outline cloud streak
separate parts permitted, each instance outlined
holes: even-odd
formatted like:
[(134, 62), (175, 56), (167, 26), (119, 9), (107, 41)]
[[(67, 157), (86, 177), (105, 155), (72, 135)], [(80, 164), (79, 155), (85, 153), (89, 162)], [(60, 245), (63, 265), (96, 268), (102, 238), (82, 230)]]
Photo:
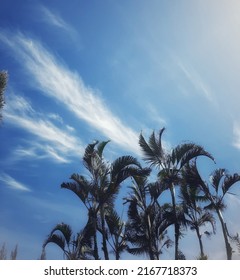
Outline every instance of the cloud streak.
[(28, 187), (23, 184), (19, 182), (9, 175), (5, 173), (1, 173), (0, 176), (0, 181), (6, 185), (8, 187), (15, 190), (28, 192), (31, 191)]
[(40, 10), (42, 13), (42, 20), (52, 25), (65, 31), (69, 34), (74, 35), (76, 34), (76, 31), (74, 29), (74, 28), (64, 21), (62, 17), (49, 9), (48, 8), (44, 6), (40, 6)]
[[(36, 81), (36, 86), (41, 89), (44, 94), (61, 103), (78, 118), (85, 121), (89, 125), (97, 130), (120, 146), (137, 154), (141, 153), (138, 146), (138, 134), (128, 126), (122, 123), (122, 121), (111, 112), (102, 99), (100, 99), (95, 90), (85, 85), (80, 76), (76, 73), (71, 71), (60, 63), (51, 53), (38, 42), (30, 39), (21, 34), (19, 34), (9, 39), (5, 36), (1, 39), (10, 46), (12, 47), (15, 53), (25, 61), (22, 63), (30, 74)], [(39, 122), (40, 127), (48, 129), (43, 122)], [(31, 123), (25, 123), (24, 125), (31, 125)], [(38, 134), (37, 131), (33, 129), (34, 133)]]
[(181, 71), (184, 75), (186, 79), (190, 82), (197, 92), (200, 94), (210, 102), (214, 104), (216, 101), (211, 90), (207, 84), (204, 81), (197, 71), (194, 69), (189, 65), (188, 65), (182, 61), (181, 61), (179, 57), (174, 56), (174, 58), (173, 58), (176, 64)]
[[(81, 146), (81, 140), (74, 136), (70, 135), (68, 127), (64, 131), (64, 125), (65, 124), (61, 123), (61, 128), (57, 127), (54, 123), (34, 110), (29, 102), (23, 97), (12, 94), (7, 103), (5, 110), (5, 120), (16, 126), (20, 127), (35, 136), (39, 141), (32, 140), (28, 146), (28, 148), (19, 147), (15, 152), (16, 157), (34, 157), (40, 159), (46, 158), (50, 158), (57, 162), (61, 163), (65, 163), (69, 162), (69, 158), (74, 156), (78, 156), (78, 157), (82, 154), (83, 150)], [(52, 116), (50, 113), (50, 119)]]

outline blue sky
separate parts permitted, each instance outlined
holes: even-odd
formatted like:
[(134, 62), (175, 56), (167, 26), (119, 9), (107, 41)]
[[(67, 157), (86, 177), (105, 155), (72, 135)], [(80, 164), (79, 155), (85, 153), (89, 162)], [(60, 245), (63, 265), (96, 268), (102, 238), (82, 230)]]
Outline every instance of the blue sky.
[[(20, 259), (37, 259), (40, 255), (42, 243), (54, 225), (59, 222), (68, 222), (76, 233), (86, 221), (86, 212), (73, 193), (60, 189), (61, 182), (68, 180), (71, 174), (85, 172), (81, 164), (81, 156), (86, 145), (96, 139), (104, 140), (111, 139), (106, 155), (111, 161), (120, 155), (129, 154), (142, 158), (138, 143), (138, 137), (141, 130), (147, 138), (153, 130), (158, 131), (163, 126), (167, 128), (164, 138), (166, 146), (170, 147), (185, 141), (192, 141), (204, 146), (216, 159), (216, 164), (202, 159), (203, 173), (210, 174), (216, 167), (225, 167), (231, 172), (240, 172), (240, 122), (239, 97), (240, 81), (239, 77), (240, 53), (240, 5), (238, 1), (230, 0), (139, 1), (135, 0), (109, 1), (88, 1), (74, 0), (68, 2), (61, 0), (43, 1), (24, 1), (2, 0), (0, 12), (0, 69), (9, 71), (9, 79), (6, 95), (6, 105), (3, 112), (3, 122), (0, 128), (0, 198), (0, 241), (5, 241), (9, 251), (18, 243)], [(227, 196), (229, 207), (225, 214), (231, 233), (240, 232), (239, 206), (238, 196)], [(224, 243), (218, 226), (218, 236), (210, 240), (204, 240), (207, 253), (211, 259), (225, 258)], [(180, 244), (188, 258), (195, 258), (198, 254), (197, 242), (193, 233), (188, 233)], [(48, 246), (47, 258), (62, 258), (61, 254), (56, 248)], [(164, 253), (164, 258), (172, 258), (172, 250)], [(236, 187), (235, 193), (240, 193)]]

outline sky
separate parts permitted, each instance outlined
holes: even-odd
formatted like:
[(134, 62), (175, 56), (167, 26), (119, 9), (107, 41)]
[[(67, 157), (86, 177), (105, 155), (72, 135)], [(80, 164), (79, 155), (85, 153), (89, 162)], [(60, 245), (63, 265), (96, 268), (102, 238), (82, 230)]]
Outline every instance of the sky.
[[(165, 127), (164, 140), (168, 148), (187, 141), (191, 141), (201, 145), (214, 156), (216, 163), (201, 158), (202, 172), (207, 177), (216, 168), (226, 168), (231, 173), (240, 172), (240, 78), (240, 3), (236, 0), (169, 0), (145, 0), (99, 1), (28, 0), (22, 1), (2, 0), (0, 12), (0, 70), (8, 71), (9, 78), (5, 97), (6, 103), (0, 128), (0, 244), (4, 242), (9, 252), (18, 244), (18, 259), (39, 259), (42, 243), (55, 225), (60, 222), (70, 223), (75, 233), (82, 228), (87, 218), (82, 205), (73, 194), (60, 188), (61, 182), (67, 182), (72, 173), (85, 173), (81, 160), (86, 144), (98, 140), (111, 140), (106, 149), (106, 158), (113, 160), (119, 156), (128, 154), (141, 159), (142, 155), (137, 141), (141, 131), (147, 139), (151, 133)], [(237, 196), (227, 195), (226, 200), (228, 207), (224, 215), (231, 233), (240, 233), (240, 192), (237, 185), (233, 189)], [(203, 239), (209, 259), (225, 259), (225, 248), (220, 228), (217, 224), (217, 235), (210, 239)], [(199, 252), (195, 234), (190, 232), (182, 239), (180, 245), (188, 259), (195, 259)], [(62, 253), (51, 244), (47, 249), (47, 259), (62, 259)], [(173, 258), (173, 250), (164, 251), (163, 258)], [(234, 254), (234, 259), (240, 259), (240, 255)]]

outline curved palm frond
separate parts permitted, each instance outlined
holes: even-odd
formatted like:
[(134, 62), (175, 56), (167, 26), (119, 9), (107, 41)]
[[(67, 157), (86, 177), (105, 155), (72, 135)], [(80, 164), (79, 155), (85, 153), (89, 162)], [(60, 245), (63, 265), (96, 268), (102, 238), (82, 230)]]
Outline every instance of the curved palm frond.
[(43, 247), (46, 247), (47, 244), (52, 243), (56, 244), (57, 245), (64, 251), (65, 251), (65, 240), (63, 236), (59, 234), (53, 234), (49, 236), (45, 241), (43, 245)]
[[(93, 187), (90, 182), (89, 182), (82, 177), (81, 178), (79, 177), (76, 184), (76, 182), (71, 182), (65, 183), (65, 182), (61, 184), (61, 188), (67, 189), (70, 190), (77, 195), (84, 204), (86, 206), (87, 206), (86, 202), (87, 202), (88, 195), (92, 192)], [(76, 180), (75, 174), (74, 176), (70, 177), (74, 180)]]
[(111, 141), (109, 140), (107, 141), (103, 141), (99, 143), (98, 143), (97, 147), (97, 151), (100, 157), (102, 158), (103, 153), (105, 146)]
[(223, 182), (222, 187), (223, 195), (224, 195), (229, 192), (229, 189), (236, 183), (240, 181), (240, 175), (236, 173), (232, 175), (226, 174)]
[(93, 142), (95, 143), (89, 144), (88, 145), (85, 149), (85, 150), (83, 158), (83, 163), (86, 168), (91, 172), (92, 166), (92, 158), (95, 153), (95, 146), (100, 142), (98, 141)]
[(143, 152), (144, 156), (144, 160), (148, 162), (153, 166), (161, 166), (164, 156), (164, 151), (162, 145), (162, 135), (165, 129), (166, 128), (162, 128), (159, 133), (159, 135), (158, 140), (156, 137), (154, 131), (152, 133), (149, 138), (148, 144), (147, 142), (143, 136), (144, 135), (140, 134), (139, 139), (139, 144)]
[(191, 161), (191, 160), (200, 156), (205, 156), (213, 160), (214, 162), (214, 160), (213, 156), (209, 153), (201, 146), (197, 145), (194, 143), (185, 143), (183, 144), (177, 145), (172, 151), (171, 157), (173, 165), (179, 166), (179, 170), (180, 169), (186, 164)]
[(139, 163), (137, 159), (131, 156), (122, 156), (113, 161), (113, 162), (111, 166), (111, 174), (112, 178), (115, 178), (119, 173), (120, 172), (125, 169), (129, 167), (129, 166), (133, 166), (141, 168), (141, 164)]
[(63, 251), (64, 252), (66, 251), (66, 247), (69, 247), (71, 238), (72, 236), (72, 230), (70, 226), (64, 223), (60, 223), (62, 224), (57, 224), (53, 229), (46, 240), (44, 241), (43, 248), (45, 248), (47, 244), (52, 243), (53, 243), (59, 246)]
[(210, 181), (212, 185), (216, 192), (217, 193), (218, 193), (220, 185), (220, 182), (225, 175), (226, 170), (224, 169), (219, 168), (219, 169), (214, 170), (210, 176)]

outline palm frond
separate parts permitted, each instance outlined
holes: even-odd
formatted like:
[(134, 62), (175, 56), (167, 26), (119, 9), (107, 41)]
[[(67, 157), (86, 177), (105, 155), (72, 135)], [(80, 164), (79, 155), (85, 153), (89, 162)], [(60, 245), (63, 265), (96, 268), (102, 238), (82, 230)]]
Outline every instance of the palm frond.
[(123, 228), (124, 223), (122, 222), (120, 217), (117, 212), (113, 209), (112, 209), (107, 213), (106, 217), (106, 221), (109, 229), (109, 233), (110, 231), (111, 235), (115, 235), (120, 236)]
[(147, 186), (147, 188), (151, 197), (156, 201), (157, 201), (157, 200), (163, 192), (167, 189), (166, 185), (163, 184), (159, 181), (157, 181), (153, 183), (149, 183)]
[(137, 159), (131, 156), (122, 156), (114, 160), (114, 161), (111, 166), (111, 172), (112, 178), (115, 178), (118, 174), (121, 171), (126, 168), (130, 166), (133, 166), (141, 168), (141, 164), (139, 163)]
[(225, 177), (222, 185), (223, 195), (225, 195), (234, 184), (240, 181), (240, 175), (236, 173), (232, 175), (228, 175), (228, 173)]
[(109, 139), (108, 141), (104, 141), (100, 142), (97, 146), (97, 150), (100, 157), (102, 158), (103, 152), (105, 147), (110, 141)]
[(86, 204), (86, 200), (88, 196), (89, 191), (91, 191), (90, 186), (88, 190), (87, 189), (85, 185), (86, 184), (81, 184), (73, 182), (65, 183), (65, 182), (61, 184), (61, 188), (67, 189), (73, 191), (80, 199), (84, 204), (85, 206)]
[(143, 247), (135, 248), (130, 248), (128, 247), (127, 251), (131, 254), (136, 256), (145, 255), (143, 254), (147, 255), (148, 254), (148, 250), (147, 246)]
[(209, 153), (202, 147), (193, 143), (186, 143), (178, 145), (172, 150), (172, 156), (171, 156), (173, 164), (175, 165), (179, 165), (179, 169), (180, 169), (187, 163), (193, 159), (198, 157), (201, 156), (205, 156), (213, 160), (214, 162), (214, 160), (213, 156)]
[(164, 128), (160, 130), (159, 134), (159, 138), (157, 139), (154, 132), (150, 135), (148, 143), (147, 142), (143, 136), (144, 135), (140, 134), (139, 139), (139, 144), (143, 152), (144, 156), (144, 160), (148, 162), (153, 166), (158, 166), (162, 164), (162, 161), (164, 157), (164, 151), (162, 145), (162, 140), (161, 140), (163, 132), (164, 132), (165, 128)]
[(85, 167), (89, 170), (91, 170), (91, 168), (92, 158), (95, 152), (95, 146), (100, 142), (98, 141), (93, 142), (95, 143), (90, 144), (89, 143), (85, 149), (84, 155), (83, 158), (83, 163)]
[(58, 246), (64, 251), (65, 251), (65, 243), (66, 245), (64, 237), (59, 234), (53, 234), (51, 235), (44, 241), (43, 248), (46, 247), (47, 244), (52, 243), (56, 244)]
[(218, 193), (220, 185), (220, 182), (225, 175), (226, 170), (224, 169), (219, 168), (219, 169), (214, 170), (210, 176), (210, 180), (212, 185), (216, 192), (217, 193)]
[(43, 247), (44, 247), (49, 243), (53, 243), (57, 244), (64, 252), (66, 244), (68, 246), (69, 246), (72, 235), (72, 231), (71, 227), (67, 224), (63, 223), (59, 223), (54, 227), (48, 237), (45, 241)]

